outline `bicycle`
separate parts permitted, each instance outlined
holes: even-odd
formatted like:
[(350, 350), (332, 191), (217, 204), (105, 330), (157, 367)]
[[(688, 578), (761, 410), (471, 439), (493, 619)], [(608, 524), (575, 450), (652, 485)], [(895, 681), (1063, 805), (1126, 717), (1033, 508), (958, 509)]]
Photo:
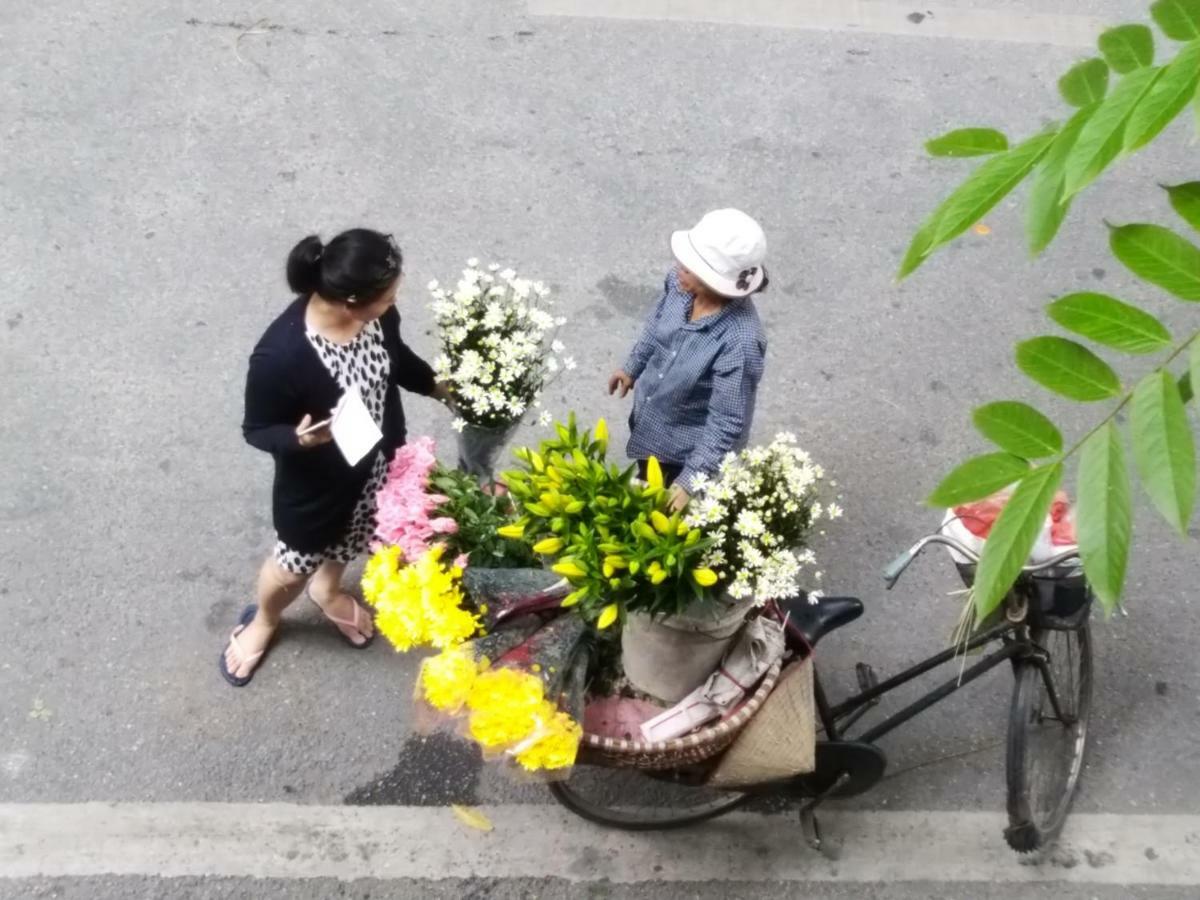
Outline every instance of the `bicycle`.
[[(1010, 662), (1014, 676), (1006, 749), (1008, 825), (1003, 834), (1011, 849), (1025, 854), (1051, 844), (1063, 827), (1083, 766), (1092, 689), (1092, 646), (1089, 620), (1093, 597), (1073, 548), (1038, 564), (1026, 566), (995, 617), (979, 625), (969, 638), (880, 683), (869, 665), (857, 664), (860, 692), (835, 704), (828, 700), (814, 662), (813, 685), (819, 736), (813, 772), (722, 792), (704, 785), (715, 761), (662, 771), (610, 768), (579, 759), (569, 779), (549, 785), (554, 798), (572, 812), (596, 824), (633, 831), (680, 828), (713, 819), (758, 798), (800, 799), (800, 819), (808, 843), (820, 851), (823, 844), (815, 812), (830, 797), (863, 794), (883, 778), (888, 760), (875, 741), (998, 666)], [(789, 662), (810, 657), (821, 638), (861, 617), (864, 607), (855, 597), (823, 597), (813, 604), (802, 596), (764, 610), (784, 623)], [(960, 673), (852, 739), (847, 732), (889, 692), (956, 658), (964, 664)], [(889, 591), (912, 562), (931, 544), (946, 545), (970, 562), (958, 566), (969, 584), (979, 556), (960, 542), (940, 533), (921, 540), (885, 568), (884, 578)], [(965, 654), (998, 641), (1000, 646), (967, 667)]]

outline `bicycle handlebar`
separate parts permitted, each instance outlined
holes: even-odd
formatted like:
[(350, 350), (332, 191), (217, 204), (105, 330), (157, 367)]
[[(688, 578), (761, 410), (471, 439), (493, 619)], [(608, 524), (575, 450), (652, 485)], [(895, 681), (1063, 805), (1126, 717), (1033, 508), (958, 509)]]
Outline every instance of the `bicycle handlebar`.
[[(934, 533), (923, 538), (885, 567), (883, 574), (887, 590), (891, 590), (909, 565), (931, 544), (938, 544), (946, 546), (966, 557), (974, 563), (979, 563), (979, 554), (956, 539), (940, 533)], [(1071, 559), (1078, 559), (1079, 555), (1077, 547), (1062, 552), (1042, 562), (1022, 567), (1022, 573), (1035, 573), (1058, 566)]]

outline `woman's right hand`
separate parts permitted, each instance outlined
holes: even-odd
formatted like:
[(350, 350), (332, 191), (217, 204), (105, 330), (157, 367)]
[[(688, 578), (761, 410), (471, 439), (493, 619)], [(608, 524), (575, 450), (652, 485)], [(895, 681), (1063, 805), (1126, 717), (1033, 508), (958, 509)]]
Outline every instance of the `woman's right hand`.
[(619, 391), (619, 397), (624, 398), (633, 387), (635, 379), (622, 369), (619, 369), (610, 376), (608, 383), (608, 389), (610, 395)]
[(332, 438), (329, 424), (324, 424), (319, 428), (306, 433), (301, 433), (312, 426), (313, 422), (311, 415), (306, 413), (296, 429), (299, 445), (304, 448), (313, 447), (330, 442)]

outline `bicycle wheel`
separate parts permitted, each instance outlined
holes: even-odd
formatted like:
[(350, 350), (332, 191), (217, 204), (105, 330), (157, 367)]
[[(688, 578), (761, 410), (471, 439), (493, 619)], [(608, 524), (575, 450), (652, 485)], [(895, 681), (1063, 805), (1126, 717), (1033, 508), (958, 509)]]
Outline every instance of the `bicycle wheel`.
[(1080, 628), (1068, 630), (1034, 630), (1031, 640), (1049, 654), (1046, 666), (1058, 700), (1061, 718), (1053, 706), (1042, 669), (1031, 660), (1018, 663), (1010, 716), (1007, 746), (1008, 827), (1004, 835), (1010, 847), (1019, 852), (1032, 852), (1055, 840), (1065, 821), (1083, 765), (1093, 678), (1090, 628), (1086, 622)]
[(716, 790), (703, 785), (701, 771), (687, 769), (654, 771), (576, 764), (567, 780), (549, 783), (550, 792), (560, 804), (586, 820), (603, 826), (632, 831), (670, 830), (696, 824), (729, 812), (751, 799), (749, 794)]

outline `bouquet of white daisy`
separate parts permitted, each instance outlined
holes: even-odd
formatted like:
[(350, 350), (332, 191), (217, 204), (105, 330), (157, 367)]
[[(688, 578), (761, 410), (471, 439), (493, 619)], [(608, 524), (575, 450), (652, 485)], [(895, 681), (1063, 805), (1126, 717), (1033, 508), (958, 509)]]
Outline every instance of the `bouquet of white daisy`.
[[(459, 433), (459, 467), (475, 475), (491, 479), (496, 457), (528, 410), (539, 405), (543, 388), (560, 371), (576, 367), (571, 357), (562, 356), (565, 348), (555, 335), (566, 319), (553, 314), (549, 289), (541, 282), (522, 278), (511, 268), (502, 270), (496, 263), (481, 269), (477, 260), (471, 258), (454, 288), (444, 288), (435, 281), (429, 284), (442, 351), (435, 363), (437, 377), (450, 385), (458, 416), (453, 426)], [(551, 416), (543, 412), (542, 419), (548, 422)]]
[(814, 580), (820, 580), (815, 554), (805, 543), (818, 520), (840, 518), (843, 510), (833, 501), (823, 506), (818, 497), (825, 473), (797, 443), (793, 434), (780, 432), (770, 445), (750, 448), (726, 456), (715, 478), (694, 481), (695, 497), (688, 507), (686, 521), (689, 527), (697, 528), (714, 541), (701, 563), (716, 572), (726, 593), (737, 600), (751, 598), (758, 603), (798, 596), (801, 571), (812, 567)]

